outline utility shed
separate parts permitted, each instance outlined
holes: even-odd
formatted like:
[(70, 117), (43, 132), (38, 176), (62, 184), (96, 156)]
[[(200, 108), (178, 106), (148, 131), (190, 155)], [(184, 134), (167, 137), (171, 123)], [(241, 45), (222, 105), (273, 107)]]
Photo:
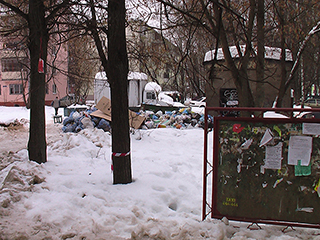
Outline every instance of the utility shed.
[[(261, 104), (257, 104), (257, 107), (272, 107), (280, 86), (281, 74), (281, 66), (280, 62), (281, 56), (281, 49), (279, 48), (265, 46), (265, 75), (262, 85), (260, 79), (258, 80), (256, 74), (256, 50), (254, 47), (253, 49), (255, 53), (250, 58), (247, 70), (251, 89), (252, 90), (254, 99), (263, 96), (263, 100)], [(217, 60), (209, 80), (206, 84), (206, 88), (207, 106), (212, 107), (236, 107), (238, 104), (238, 100), (237, 91), (231, 73), (226, 64), (222, 48), (219, 48), (217, 54)], [(206, 52), (204, 60), (204, 64), (207, 68), (212, 70), (215, 54), (215, 50)], [(288, 74), (293, 63), (292, 52), (286, 48), (285, 68)], [(240, 65), (240, 57), (236, 46), (230, 46), (230, 51), (232, 58), (236, 61), (236, 65)], [(286, 92), (282, 105), (282, 107), (292, 107), (291, 101), (290, 90)], [(245, 54), (246, 46), (241, 44), (240, 48), (241, 54)], [(258, 82), (261, 85), (258, 87)]]
[[(129, 72), (128, 77), (128, 101), (129, 107), (135, 107), (139, 106), (142, 102), (143, 100), (143, 96), (144, 88), (147, 83), (148, 78), (146, 74), (145, 73), (137, 72)], [(105, 72), (98, 72), (95, 77), (94, 82), (94, 100), (95, 104), (97, 104), (103, 96), (109, 99), (111, 99), (110, 85), (109, 85)]]

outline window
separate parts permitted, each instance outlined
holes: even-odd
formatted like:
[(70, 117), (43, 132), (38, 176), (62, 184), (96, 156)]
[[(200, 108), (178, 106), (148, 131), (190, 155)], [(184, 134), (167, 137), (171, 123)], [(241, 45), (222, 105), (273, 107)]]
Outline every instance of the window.
[(57, 87), (55, 83), (53, 83), (52, 88), (52, 90), (53, 94), (57, 94)]
[(27, 59), (25, 58), (20, 59), (16, 58), (3, 58), (2, 60), (1, 58), (2, 72), (17, 72), (22, 70), (23, 68), (23, 63), (25, 64), (27, 61)]
[(23, 85), (21, 84), (11, 84), (9, 85), (10, 91), (10, 95), (18, 94), (22, 94), (23, 92)]
[(156, 99), (156, 96), (154, 92), (147, 92), (146, 97), (148, 99)]

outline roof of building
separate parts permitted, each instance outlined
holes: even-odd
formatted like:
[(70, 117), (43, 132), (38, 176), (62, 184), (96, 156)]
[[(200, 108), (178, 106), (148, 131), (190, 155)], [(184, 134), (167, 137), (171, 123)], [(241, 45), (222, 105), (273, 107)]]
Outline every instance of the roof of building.
[(153, 91), (160, 92), (162, 89), (160, 85), (154, 82), (148, 82), (145, 86), (145, 91)]
[[(280, 60), (281, 56), (281, 48), (280, 48), (265, 46), (265, 59)], [(208, 51), (205, 55), (204, 62), (205, 63), (212, 61), (213, 61), (215, 54), (215, 50), (210, 50), (212, 51)], [(236, 46), (231, 46), (229, 47), (232, 58), (239, 58), (239, 54), (237, 49)], [(286, 61), (293, 61), (292, 53), (290, 49), (286, 49)], [(217, 55), (217, 60), (222, 60), (224, 59), (224, 55), (221, 47), (220, 49), (219, 47)], [(245, 53), (246, 45), (240, 45), (241, 53), (243, 54)], [(254, 52), (257, 53), (257, 48), (253, 47)]]
[[(148, 80), (148, 76), (144, 73), (140, 72), (131, 72), (131, 70), (128, 74), (128, 80)], [(106, 73), (104, 72), (99, 72), (95, 75), (95, 79), (98, 80), (107, 80)]]

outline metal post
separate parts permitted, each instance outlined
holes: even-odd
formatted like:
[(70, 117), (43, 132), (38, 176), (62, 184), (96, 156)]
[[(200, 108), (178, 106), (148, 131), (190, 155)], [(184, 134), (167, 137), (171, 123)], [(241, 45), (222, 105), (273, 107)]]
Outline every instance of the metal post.
[(204, 149), (203, 174), (203, 194), (202, 215), (202, 219), (203, 221), (206, 217), (206, 204), (207, 206), (206, 198), (207, 192), (206, 194), (207, 182), (207, 156), (208, 132), (208, 119), (207, 108), (205, 108), (204, 117), (205, 122), (204, 123)]

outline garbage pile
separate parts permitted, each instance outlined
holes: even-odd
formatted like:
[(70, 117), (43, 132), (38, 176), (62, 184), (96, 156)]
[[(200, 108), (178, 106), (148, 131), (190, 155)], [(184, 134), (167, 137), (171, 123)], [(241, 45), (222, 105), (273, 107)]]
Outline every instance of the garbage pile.
[[(152, 111), (148, 111), (142, 112), (146, 119), (142, 127), (144, 129), (159, 128), (174, 127), (172, 128), (183, 129), (193, 127), (204, 127), (204, 115), (199, 113), (194, 112), (189, 108), (182, 108), (178, 111), (165, 111), (164, 113), (161, 111), (157, 111), (156, 113)], [(213, 117), (209, 115), (209, 123), (213, 123)]]
[[(159, 111), (155, 112), (150, 110), (142, 111), (142, 110), (135, 114), (144, 117), (145, 120), (142, 123), (139, 128), (142, 129), (167, 128), (169, 127), (178, 129), (195, 128), (199, 127), (202, 128), (204, 127), (204, 115), (200, 113), (193, 112), (190, 108), (182, 108), (177, 111), (164, 111), (166, 112)], [(92, 129), (95, 128), (102, 129), (106, 132), (111, 132), (111, 122), (102, 117), (92, 116), (91, 113), (93, 113), (98, 109), (93, 108), (81, 112), (75, 111), (71, 112), (70, 115), (63, 120), (62, 132), (78, 132), (86, 128)], [(213, 117), (208, 114), (208, 120), (209, 128), (213, 128)]]
[(63, 124), (62, 131), (65, 132), (78, 132), (86, 128), (91, 129), (95, 128), (102, 129), (106, 132), (111, 130), (111, 127), (110, 122), (103, 118), (100, 118), (89, 115), (96, 110), (94, 107), (93, 109), (89, 109), (81, 112), (76, 111), (72, 111), (68, 117), (67, 117), (63, 120)]

